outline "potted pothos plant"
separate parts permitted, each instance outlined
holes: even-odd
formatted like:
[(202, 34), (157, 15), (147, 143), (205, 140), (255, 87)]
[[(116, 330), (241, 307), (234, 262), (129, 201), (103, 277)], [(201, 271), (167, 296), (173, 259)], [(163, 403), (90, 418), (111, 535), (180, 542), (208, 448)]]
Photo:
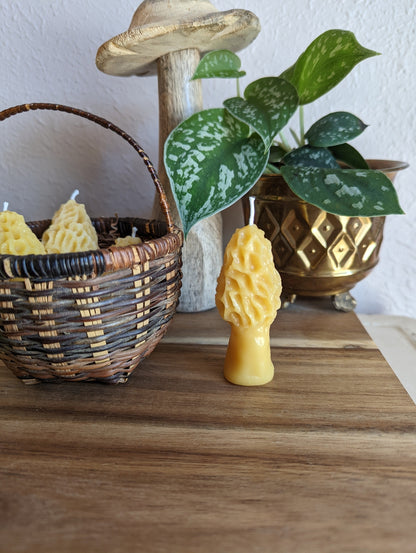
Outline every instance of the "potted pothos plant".
[[(316, 38), (290, 67), (278, 76), (264, 77), (249, 84), (241, 95), (239, 88), (239, 78), (245, 75), (237, 54), (224, 50), (210, 52), (203, 57), (194, 75), (193, 79), (217, 77), (237, 79), (237, 95), (224, 101), (223, 107), (203, 110), (191, 116), (176, 127), (165, 142), (164, 161), (181, 218), (185, 234), (199, 220), (226, 208), (248, 193), (263, 175), (277, 175), (289, 188), (289, 193), (307, 205), (341, 217), (378, 218), (386, 215), (403, 213), (390, 174), (373, 168), (349, 142), (365, 131), (366, 125), (357, 116), (349, 112), (339, 111), (324, 116), (306, 130), (304, 123), (304, 106), (318, 99), (334, 87), (360, 62), (378, 54), (359, 44), (353, 32), (335, 29), (325, 32)], [(299, 129), (287, 128), (296, 111), (299, 115)], [(267, 196), (273, 196), (273, 190), (268, 185)], [(276, 190), (275, 197), (282, 196)]]

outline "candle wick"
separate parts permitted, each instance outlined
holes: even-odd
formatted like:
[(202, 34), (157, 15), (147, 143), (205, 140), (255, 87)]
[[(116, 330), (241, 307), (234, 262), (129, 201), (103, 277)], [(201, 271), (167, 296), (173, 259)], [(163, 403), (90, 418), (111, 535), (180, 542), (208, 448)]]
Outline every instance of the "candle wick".
[(75, 200), (76, 198), (79, 194), (79, 190), (77, 189), (75, 189), (70, 198), (71, 200)]
[(8, 210), (9, 202), (5, 201), (3, 204), (3, 211), (7, 211)]
[(250, 196), (249, 198), (250, 210), (249, 220), (248, 224), (251, 225), (255, 224), (254, 223), (254, 213), (255, 209), (254, 208), (255, 198), (254, 196)]
[(133, 227), (132, 230), (132, 237), (135, 238), (137, 233), (137, 229), (138, 231), (137, 227)]

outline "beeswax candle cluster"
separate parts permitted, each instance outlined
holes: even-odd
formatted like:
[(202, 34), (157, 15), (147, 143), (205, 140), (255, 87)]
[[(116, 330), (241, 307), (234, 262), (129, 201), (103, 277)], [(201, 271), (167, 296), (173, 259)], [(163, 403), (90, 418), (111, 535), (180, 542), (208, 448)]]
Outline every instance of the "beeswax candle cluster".
[[(5, 201), (3, 210), (0, 214), (0, 254), (11, 255), (45, 254), (83, 252), (98, 249), (98, 236), (84, 205), (75, 201), (79, 191), (75, 190), (70, 199), (55, 212), (50, 225), (44, 232), (40, 241), (26, 223), (22, 215), (8, 210), (8, 203)], [(138, 229), (134, 227), (130, 236), (116, 238), (114, 245), (119, 247), (142, 244), (141, 238), (136, 235)]]

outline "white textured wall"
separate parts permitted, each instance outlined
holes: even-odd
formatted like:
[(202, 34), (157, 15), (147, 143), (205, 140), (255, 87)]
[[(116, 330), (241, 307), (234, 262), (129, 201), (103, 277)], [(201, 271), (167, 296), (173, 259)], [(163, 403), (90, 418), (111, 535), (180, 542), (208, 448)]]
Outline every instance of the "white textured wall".
[[(218, 9), (245, 8), (255, 12), (261, 20), (262, 31), (254, 43), (240, 54), (247, 76), (242, 84), (266, 75), (277, 75), (295, 60), (298, 55), (318, 34), (330, 28), (340, 28), (352, 30), (362, 44), (384, 55), (365, 61), (352, 72), (342, 84), (312, 106), (306, 107), (306, 125), (331, 110), (350, 110), (371, 126), (354, 143), (366, 157), (387, 158), (409, 161), (411, 167), (397, 178), (397, 189), (406, 215), (388, 217), (380, 263), (369, 277), (356, 286), (354, 292), (360, 312), (398, 314), (416, 317), (416, 189), (414, 176), (416, 116), (415, 26), (416, 6), (414, 0), (336, 0), (294, 0), (287, 2), (264, 0), (212, 0)], [(117, 78), (102, 74), (95, 68), (95, 53), (102, 42), (127, 29), (138, 0), (44, 0), (30, 3), (26, 0), (1, 0), (0, 7), (0, 109), (26, 102), (46, 101), (68, 104), (94, 112), (109, 119), (137, 138), (156, 163), (158, 155), (157, 78)], [(9, 200), (10, 208), (22, 212), (27, 219), (49, 218), (55, 209), (77, 186), (82, 192), (80, 198), (93, 216), (114, 214), (149, 216), (153, 199), (152, 183), (135, 152), (118, 137), (85, 121), (63, 114), (29, 113), (20, 115), (0, 124), (0, 201)], [(234, 84), (228, 81), (204, 82), (205, 107), (219, 106), (224, 98), (234, 94)], [(227, 231), (241, 224), (240, 208), (236, 205), (225, 213)]]

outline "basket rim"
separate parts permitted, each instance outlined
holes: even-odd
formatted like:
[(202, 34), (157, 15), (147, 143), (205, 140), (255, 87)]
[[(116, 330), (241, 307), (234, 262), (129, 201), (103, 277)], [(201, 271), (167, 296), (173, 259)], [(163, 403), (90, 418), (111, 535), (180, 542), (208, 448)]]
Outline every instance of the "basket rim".
[[(139, 263), (143, 264), (170, 254), (179, 252), (183, 244), (183, 231), (174, 224), (172, 230), (167, 230), (162, 236), (149, 238), (139, 244), (122, 246), (111, 245), (105, 248), (80, 252), (19, 255), (0, 254), (0, 282), (16, 278), (33, 278), (45, 280), (53, 280), (58, 278), (91, 277), (96, 277), (106, 273), (125, 269)], [(135, 220), (148, 225), (160, 225), (167, 229), (167, 223), (163, 221), (128, 217), (120, 217), (118, 221)], [(94, 221), (114, 221), (113, 217), (100, 217), (90, 219)], [(35, 221), (29, 221), (28, 224), (48, 222), (50, 219)]]

